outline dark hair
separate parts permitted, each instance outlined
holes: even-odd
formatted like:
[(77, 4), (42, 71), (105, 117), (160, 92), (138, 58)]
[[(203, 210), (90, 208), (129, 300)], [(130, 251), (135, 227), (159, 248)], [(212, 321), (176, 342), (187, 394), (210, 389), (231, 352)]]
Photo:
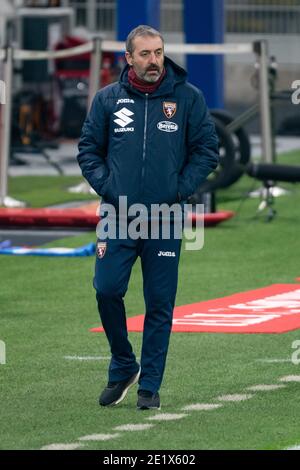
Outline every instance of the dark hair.
[(160, 32), (156, 30), (150, 26), (146, 25), (139, 25), (130, 32), (127, 37), (126, 42), (126, 51), (132, 54), (134, 49), (133, 44), (133, 40), (138, 36), (156, 36), (160, 37), (164, 46), (164, 40)]

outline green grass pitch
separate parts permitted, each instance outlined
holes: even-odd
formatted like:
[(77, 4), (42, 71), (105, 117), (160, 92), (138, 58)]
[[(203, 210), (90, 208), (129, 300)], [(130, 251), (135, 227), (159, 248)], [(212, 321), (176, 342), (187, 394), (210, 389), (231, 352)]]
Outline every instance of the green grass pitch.
[[(136, 389), (131, 389), (126, 398), (118, 407), (105, 409), (98, 406), (98, 396), (107, 380), (108, 360), (88, 361), (66, 360), (65, 356), (110, 356), (105, 334), (90, 333), (88, 329), (99, 325), (92, 282), (94, 258), (79, 259), (0, 256), (1, 289), (0, 294), (0, 339), (6, 342), (6, 365), (0, 364), (0, 449), (37, 449), (55, 443), (75, 443), (80, 436), (117, 432), (113, 429), (119, 425), (151, 423), (147, 418), (153, 413), (136, 411)], [(180, 305), (220, 297), (277, 283), (292, 283), (300, 273), (300, 185), (284, 185), (292, 192), (274, 201), (278, 214), (273, 222), (266, 223), (263, 217), (253, 218), (259, 201), (247, 198), (241, 206), (240, 199), (249, 188), (261, 186), (244, 176), (235, 186), (218, 193), (218, 208), (238, 210), (236, 217), (217, 227), (205, 230), (205, 246), (200, 252), (182, 251), (178, 291), (176, 304)], [(184, 406), (196, 403), (217, 403), (216, 397), (223, 394), (245, 393), (247, 387), (259, 384), (277, 384), (283, 375), (300, 375), (300, 366), (289, 362), (268, 363), (259, 361), (266, 358), (290, 359), (293, 352), (292, 342), (300, 339), (300, 330), (283, 334), (192, 334), (176, 333), (172, 334), (164, 381), (161, 389), (162, 413), (181, 413)], [(221, 408), (209, 411), (191, 411), (181, 420), (153, 422), (154, 427), (143, 431), (123, 431), (114, 439), (106, 441), (85, 441), (83, 449), (199, 449), (280, 449), (300, 443), (300, 417), (299, 383), (288, 383), (287, 387), (269, 392), (257, 392), (247, 401), (223, 404)], [(18, 177), (11, 182), (12, 196), (27, 200), (33, 206), (52, 204), (68, 199), (61, 191), (79, 179), (63, 177), (32, 178)], [(128, 316), (144, 313), (139, 260), (134, 267), (126, 299)], [(76, 246), (94, 240), (94, 233), (56, 242), (51, 245)], [(134, 349), (139, 358), (142, 337), (140, 333), (129, 333)], [(297, 163), (300, 159), (299, 153), (295, 152), (282, 157), (282, 161)]]

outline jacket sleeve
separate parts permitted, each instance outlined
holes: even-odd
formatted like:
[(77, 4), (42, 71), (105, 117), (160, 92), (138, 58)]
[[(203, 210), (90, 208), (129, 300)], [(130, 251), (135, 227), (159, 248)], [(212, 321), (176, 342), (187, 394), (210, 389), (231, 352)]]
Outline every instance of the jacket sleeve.
[(99, 94), (98, 92), (94, 98), (90, 111), (83, 125), (78, 146), (79, 152), (77, 156), (77, 159), (83, 175), (90, 185), (96, 192), (98, 194), (102, 196), (104, 193), (109, 174), (109, 170), (106, 161), (108, 143), (108, 122), (105, 115), (105, 110)]
[(185, 200), (195, 192), (199, 185), (203, 183), (211, 172), (217, 167), (219, 160), (218, 139), (213, 121), (210, 115), (202, 93), (198, 91), (193, 103), (188, 120), (187, 135), (186, 143), (188, 147), (188, 153), (187, 162), (179, 176), (179, 184), (178, 188), (181, 200)]

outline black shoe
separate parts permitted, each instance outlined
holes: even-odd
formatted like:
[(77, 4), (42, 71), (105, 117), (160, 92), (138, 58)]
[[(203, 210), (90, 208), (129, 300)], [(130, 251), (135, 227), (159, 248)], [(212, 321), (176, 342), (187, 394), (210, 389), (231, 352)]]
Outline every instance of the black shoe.
[(99, 398), (99, 404), (102, 406), (107, 406), (116, 405), (120, 403), (125, 397), (129, 388), (133, 385), (137, 383), (140, 375), (140, 370), (129, 378), (118, 382), (108, 382), (108, 384), (101, 394)]
[(156, 409), (160, 410), (160, 398), (158, 393), (153, 393), (149, 391), (143, 390), (138, 390), (138, 395), (137, 408), (143, 410), (152, 409)]

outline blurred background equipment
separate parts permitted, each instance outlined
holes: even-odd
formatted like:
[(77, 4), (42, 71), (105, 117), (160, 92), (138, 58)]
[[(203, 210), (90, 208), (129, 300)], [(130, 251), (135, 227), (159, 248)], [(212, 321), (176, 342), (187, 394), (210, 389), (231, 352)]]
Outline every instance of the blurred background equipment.
[[(251, 150), (250, 137), (246, 130), (247, 124), (255, 119), (266, 106), (269, 108), (270, 130), (270, 137), (268, 146), (262, 156), (262, 160), (270, 164), (276, 161), (276, 118), (278, 113), (281, 109), (282, 104), (291, 100), (291, 90), (283, 90), (277, 91), (276, 86), (278, 79), (278, 67), (275, 56), (271, 56), (267, 68), (267, 79), (268, 85), (269, 105), (262, 98), (261, 88), (260, 79), (261, 81), (260, 65), (258, 61), (254, 64), (254, 72), (250, 78), (251, 85), (257, 92), (257, 102), (235, 117), (228, 112), (222, 109), (212, 109), (211, 114), (215, 122), (217, 132), (220, 144), (220, 165), (204, 184), (199, 187), (195, 195), (193, 195), (193, 200), (201, 199), (201, 194), (211, 190), (214, 191), (219, 188), (225, 188), (235, 183), (242, 175), (251, 158)], [(265, 125), (265, 120), (261, 118), (262, 127)], [(272, 191), (275, 196), (275, 188), (273, 184)], [(279, 181), (285, 181), (285, 179), (276, 178)], [(281, 174), (279, 167), (277, 175)], [(269, 135), (269, 129), (265, 133)]]
[[(74, 27), (74, 10), (71, 8), (38, 8), (40, 2), (35, 2), (36, 8), (20, 8), (16, 9), (14, 18), (10, 21), (9, 26), (13, 32), (13, 42), (17, 44), (20, 49), (39, 51), (52, 50), (55, 44), (65, 35), (70, 34)], [(21, 83), (23, 84), (27, 83), (32, 84), (48, 82), (50, 77), (53, 72), (53, 62), (46, 60), (29, 60), (21, 63), (20, 69)]]
[(287, 165), (275, 164), (251, 163), (246, 168), (247, 174), (252, 177), (253, 177), (262, 181), (281, 181), (294, 183), (296, 182), (300, 182), (300, 166)]
[[(79, 137), (82, 125), (86, 115), (89, 103), (89, 77), (91, 69), (91, 51), (74, 57), (64, 57), (53, 60), (50, 56), (41, 61), (35, 57), (24, 60), (14, 60), (13, 71), (12, 127), (10, 161), (14, 165), (23, 165), (27, 162), (22, 158), (22, 154), (42, 156), (59, 173), (63, 173), (60, 164), (52, 159), (48, 150), (58, 149), (59, 143), (58, 139), (64, 138), (75, 139)], [(74, 29), (74, 9), (70, 7), (59, 7), (61, 2), (37, 2), (18, 2), (19, 8), (13, 10), (12, 6), (6, 9), (7, 14), (3, 29), (4, 38), (7, 43), (18, 47), (22, 50), (37, 51), (58, 51), (86, 44), (89, 39), (71, 34)], [(103, 52), (102, 61), (98, 82), (105, 86), (115, 79), (119, 72), (118, 63), (113, 52)]]
[[(59, 106), (57, 93), (53, 79), (53, 61), (47, 60), (14, 60), (14, 73), (12, 107), (11, 163), (21, 165), (25, 162), (18, 156), (22, 153), (40, 155), (59, 173), (63, 173), (58, 163), (52, 160), (47, 149), (58, 149), (58, 143), (54, 140), (58, 135)], [(13, 45), (17, 44), (20, 49), (38, 51), (52, 50), (54, 45), (62, 35), (71, 31), (74, 26), (74, 10), (70, 8), (41, 8), (47, 6), (59, 6), (59, 2), (25, 2), (24, 7), (15, 9), (15, 15), (9, 19), (6, 29), (8, 44)]]

